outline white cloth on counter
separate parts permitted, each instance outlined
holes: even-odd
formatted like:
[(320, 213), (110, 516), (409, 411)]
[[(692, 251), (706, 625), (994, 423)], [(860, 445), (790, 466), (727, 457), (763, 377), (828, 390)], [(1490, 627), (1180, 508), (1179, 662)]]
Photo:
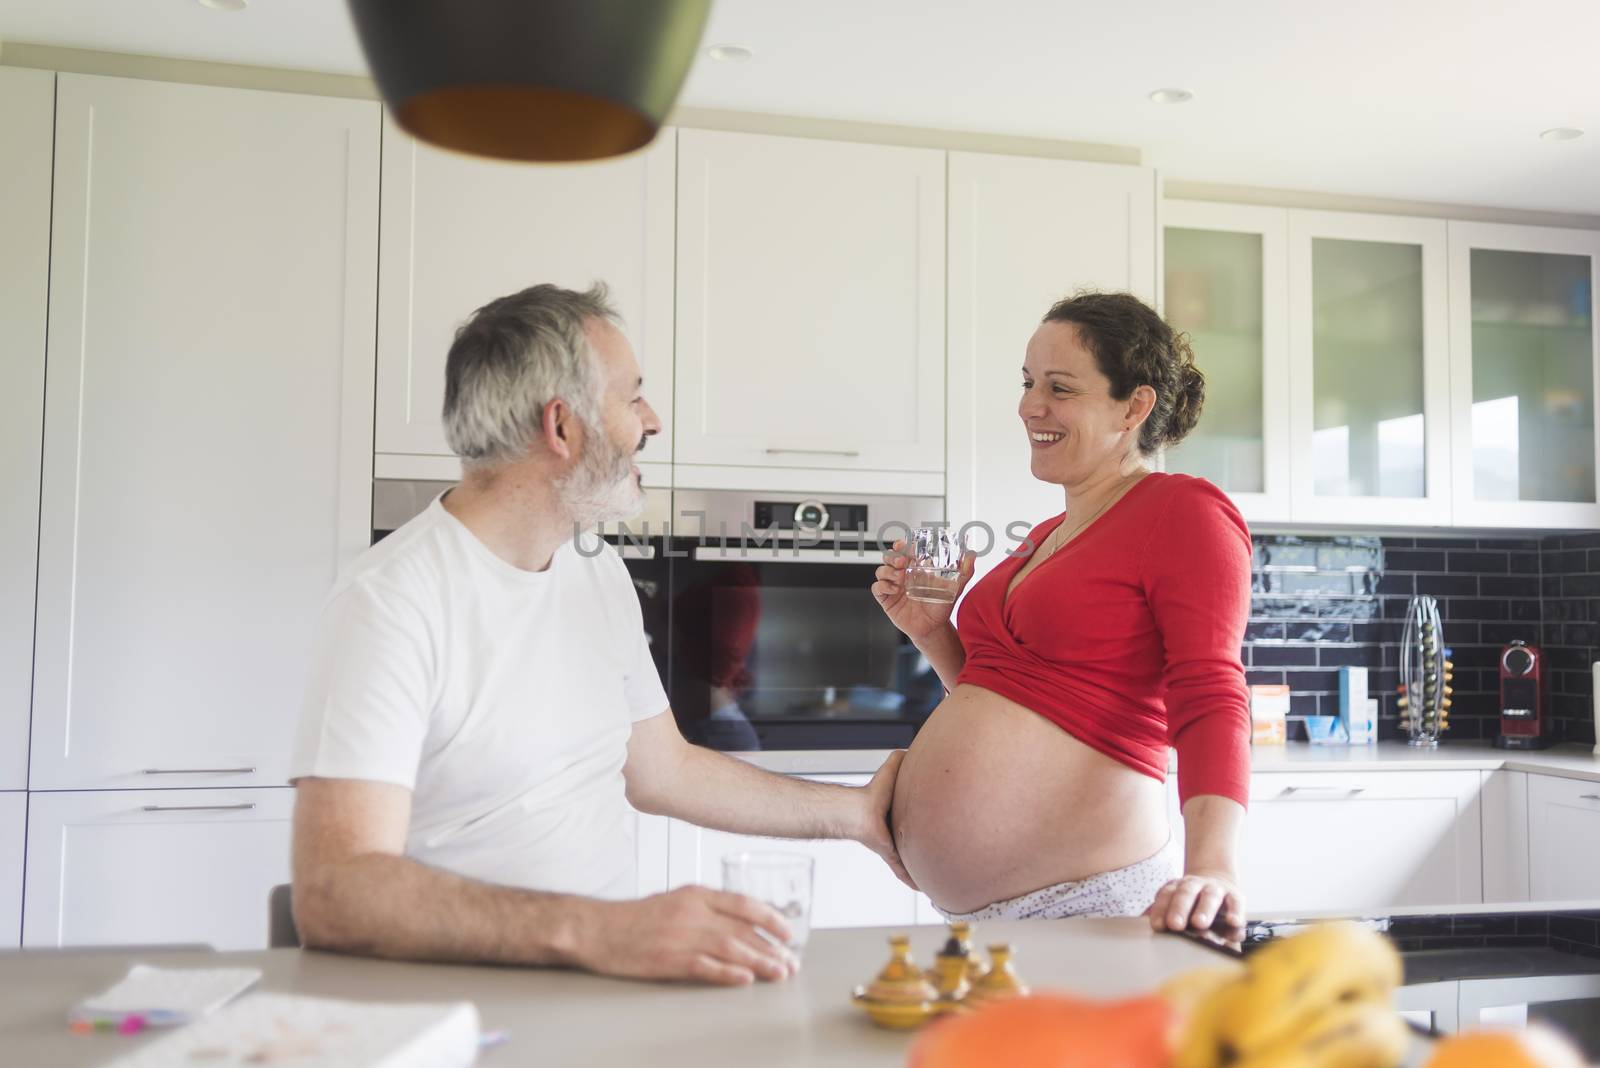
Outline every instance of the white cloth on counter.
[(669, 707), (644, 634), (640, 607), (625, 565), (608, 545), (591, 557), (569, 540), (543, 572), (524, 572), (496, 556), (437, 501), (360, 557), (340, 578), (324, 607), (291, 767), (292, 775), (395, 783), (414, 792), (406, 856), (481, 881), (549, 891), (620, 899), (637, 894), (635, 848), (622, 771), (632, 724), (662, 713)]

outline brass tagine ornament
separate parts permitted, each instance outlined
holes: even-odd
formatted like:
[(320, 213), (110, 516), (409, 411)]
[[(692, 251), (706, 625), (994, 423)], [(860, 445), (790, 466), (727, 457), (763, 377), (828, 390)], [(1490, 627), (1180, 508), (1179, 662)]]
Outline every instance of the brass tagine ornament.
[(974, 982), (967, 999), (970, 1006), (1006, 998), (1028, 995), (1029, 989), (1016, 972), (1011, 960), (1012, 948), (1009, 944), (999, 943), (988, 946), (991, 961), (990, 966), (981, 977)]
[[(937, 956), (935, 965), (927, 971), (926, 977), (935, 987), (939, 994), (934, 1010), (940, 1014), (960, 1011), (971, 989), (971, 983), (975, 975), (972, 969), (975, 959), (970, 938), (970, 927), (965, 922), (951, 923), (949, 937)], [(976, 973), (982, 975), (981, 963)]]
[(890, 938), (891, 958), (870, 985), (856, 988), (852, 1000), (864, 1009), (872, 1020), (880, 1026), (893, 1029), (909, 1029), (917, 1027), (929, 1018), (939, 997), (939, 992), (916, 964), (911, 955), (909, 935), (895, 935)]

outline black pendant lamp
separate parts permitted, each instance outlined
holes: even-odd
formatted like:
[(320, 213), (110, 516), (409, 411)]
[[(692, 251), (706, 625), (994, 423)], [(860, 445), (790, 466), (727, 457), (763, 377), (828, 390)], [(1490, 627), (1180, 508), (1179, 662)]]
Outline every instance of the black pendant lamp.
[(672, 106), (695, 57), (709, 14), (711, 0), (348, 0), (356, 28), (379, 91), (401, 127), (424, 142), (477, 155), (523, 161), (582, 161), (628, 153), (650, 143)]

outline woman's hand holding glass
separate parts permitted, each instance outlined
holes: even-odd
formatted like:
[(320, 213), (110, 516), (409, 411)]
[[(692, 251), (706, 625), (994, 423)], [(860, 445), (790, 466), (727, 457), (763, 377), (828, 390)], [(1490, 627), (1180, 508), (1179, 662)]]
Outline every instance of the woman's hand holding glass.
[(884, 562), (876, 570), (871, 592), (893, 624), (915, 643), (919, 643), (949, 624), (954, 604), (973, 575), (976, 554), (969, 552), (962, 553), (959, 570), (949, 601), (933, 601), (914, 598), (908, 594), (908, 572), (913, 562), (903, 539), (894, 541), (892, 548), (884, 552)]

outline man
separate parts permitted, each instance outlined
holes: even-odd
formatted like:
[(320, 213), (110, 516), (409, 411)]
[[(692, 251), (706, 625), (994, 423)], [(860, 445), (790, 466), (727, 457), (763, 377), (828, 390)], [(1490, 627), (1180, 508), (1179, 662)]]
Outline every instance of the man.
[(638, 900), (627, 806), (735, 833), (856, 839), (882, 855), (904, 879), (886, 820), (899, 753), (859, 790), (787, 779), (682, 740), (644, 640), (640, 609), (626, 570), (613, 551), (588, 556), (573, 545), (575, 530), (637, 513), (644, 496), (632, 457), (661, 426), (641, 391), (640, 370), (601, 285), (583, 294), (543, 284), (487, 304), (460, 329), (449, 353), (444, 414), (446, 436), (465, 466), (462, 482), (359, 559), (341, 578), (325, 607), (295, 753), (294, 908), (302, 938), (312, 946), (393, 958), (575, 966), (615, 975), (732, 984), (784, 978), (796, 967), (783, 919), (766, 904), (695, 886)]

